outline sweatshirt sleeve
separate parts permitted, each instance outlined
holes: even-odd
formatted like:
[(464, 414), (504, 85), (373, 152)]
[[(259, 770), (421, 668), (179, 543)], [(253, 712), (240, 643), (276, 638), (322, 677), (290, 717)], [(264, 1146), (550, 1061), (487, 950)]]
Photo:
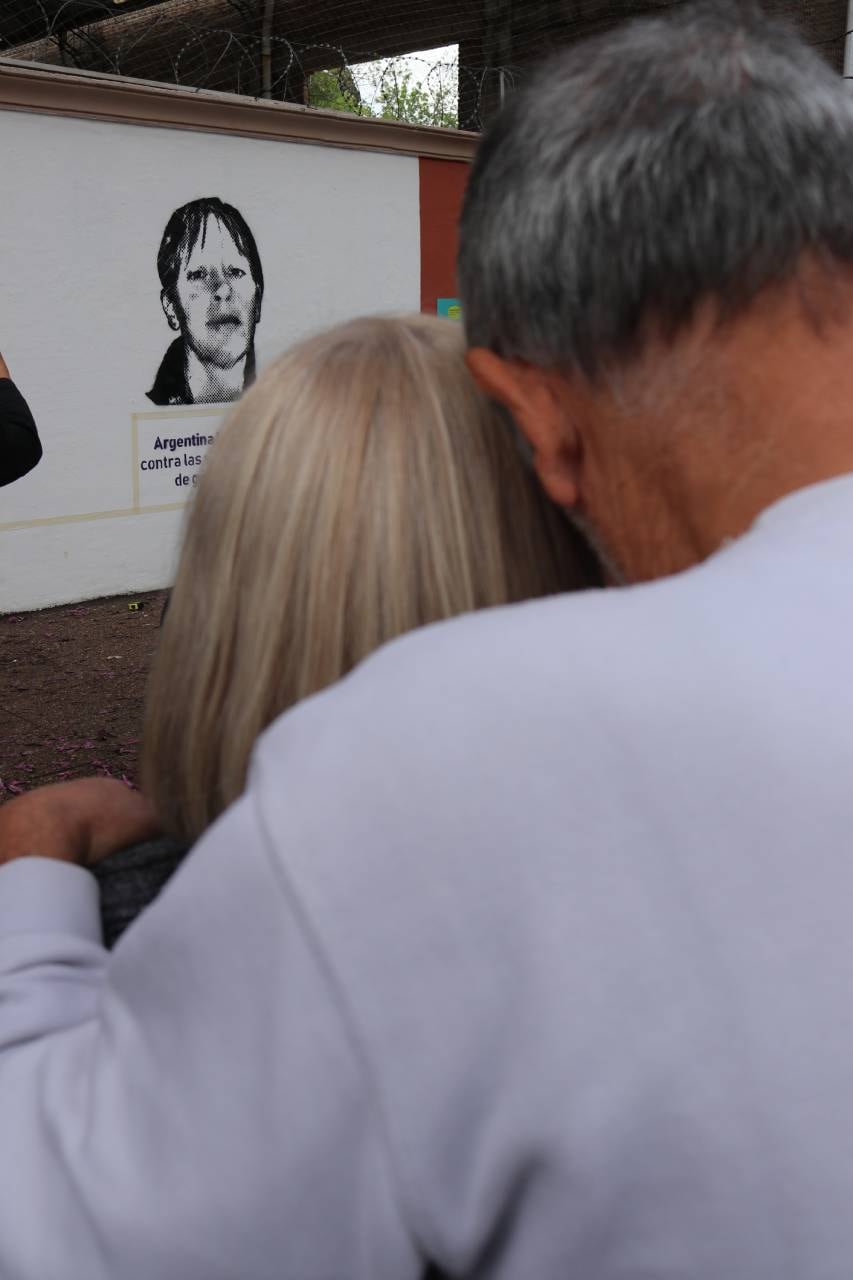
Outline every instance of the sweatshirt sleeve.
[(9, 378), (1, 378), (0, 383), (0, 487), (18, 479), (34, 468), (42, 457), (42, 448), (33, 416), (25, 399), (14, 383)]
[(94, 880), (86, 871), (35, 857), (0, 868), (0, 1273), (17, 1280), (236, 1280), (413, 1279), (421, 1274), (420, 1256), (403, 1222), (372, 1081), (341, 1004), (247, 796), (208, 832), (155, 904), (129, 929), (111, 954), (101, 948)]

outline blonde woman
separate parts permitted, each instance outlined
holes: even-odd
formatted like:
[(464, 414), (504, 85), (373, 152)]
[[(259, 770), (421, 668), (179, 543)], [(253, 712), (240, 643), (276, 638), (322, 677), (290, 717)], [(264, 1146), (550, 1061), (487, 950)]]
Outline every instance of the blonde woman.
[(464, 365), (461, 333), (452, 322), (421, 316), (359, 319), (311, 338), (284, 354), (240, 401), (216, 439), (190, 511), (176, 580), (149, 686), (143, 748), (143, 784), (175, 845), (140, 846), (99, 864), (107, 941), (111, 941), (156, 891), (186, 849), (243, 790), (251, 748), (260, 732), (285, 709), (336, 681), (379, 646), (413, 629), (473, 610), (600, 584), (596, 561), (563, 513), (549, 503), (529, 470), (505, 421), (476, 388)]

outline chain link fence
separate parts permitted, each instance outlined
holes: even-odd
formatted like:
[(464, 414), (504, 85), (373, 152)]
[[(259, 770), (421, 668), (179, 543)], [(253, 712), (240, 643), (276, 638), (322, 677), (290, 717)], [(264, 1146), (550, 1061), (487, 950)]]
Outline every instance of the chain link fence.
[[(306, 106), (421, 124), (475, 130), (480, 129), (532, 63), (558, 45), (604, 30), (627, 17), (663, 10), (696, 0), (2, 0), (0, 7), (0, 56), (302, 104)], [(841, 71), (848, 0), (765, 0), (765, 9), (797, 20), (810, 40)]]

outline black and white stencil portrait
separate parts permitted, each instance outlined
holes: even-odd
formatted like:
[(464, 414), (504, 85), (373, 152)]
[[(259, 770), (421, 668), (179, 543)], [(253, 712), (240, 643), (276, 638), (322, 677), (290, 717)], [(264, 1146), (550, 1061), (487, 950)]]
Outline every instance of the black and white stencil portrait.
[(157, 405), (217, 404), (236, 400), (255, 377), (254, 333), (260, 320), (264, 284), (261, 262), (254, 236), (239, 210), (215, 197), (206, 197), (186, 203), (172, 214), (165, 228), (157, 258), (162, 306), (170, 328), (179, 334), (167, 349), (147, 398)]

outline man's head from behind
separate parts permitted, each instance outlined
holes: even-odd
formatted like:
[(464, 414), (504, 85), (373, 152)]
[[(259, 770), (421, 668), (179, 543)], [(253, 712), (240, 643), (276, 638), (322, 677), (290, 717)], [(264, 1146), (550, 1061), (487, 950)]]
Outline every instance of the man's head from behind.
[(166, 225), (157, 259), (162, 305), (171, 328), (182, 333), (184, 340), (203, 364), (229, 369), (251, 351), (255, 327), (260, 318), (264, 284), (260, 258), (252, 232), (238, 210), (213, 196), (189, 202), (175, 211)]
[(537, 469), (550, 495), (586, 520), (631, 579), (657, 576), (700, 560), (781, 493), (822, 475), (787, 480), (749, 475), (758, 465), (749, 450), (773, 445), (750, 439), (759, 394), (772, 416), (774, 386), (792, 376), (793, 360), (815, 360), (844, 332), (845, 368), (853, 366), (849, 311), (853, 257), (853, 102), (843, 81), (792, 33), (741, 3), (684, 6), (663, 17), (638, 21), (563, 52), (517, 92), (482, 144), (466, 197), (459, 268), (471, 367), (485, 389), (510, 407), (533, 448)]

